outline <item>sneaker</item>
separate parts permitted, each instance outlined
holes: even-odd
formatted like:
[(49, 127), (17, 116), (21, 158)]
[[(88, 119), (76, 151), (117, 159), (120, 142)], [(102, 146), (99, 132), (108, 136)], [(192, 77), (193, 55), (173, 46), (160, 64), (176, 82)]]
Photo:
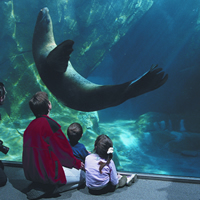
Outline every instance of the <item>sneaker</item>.
[(125, 176), (121, 176), (118, 183), (117, 188), (120, 188), (126, 185), (127, 181), (127, 177)]
[(127, 180), (126, 185), (129, 186), (133, 184), (131, 183), (134, 183), (137, 179), (137, 174), (133, 174), (129, 176), (127, 176)]

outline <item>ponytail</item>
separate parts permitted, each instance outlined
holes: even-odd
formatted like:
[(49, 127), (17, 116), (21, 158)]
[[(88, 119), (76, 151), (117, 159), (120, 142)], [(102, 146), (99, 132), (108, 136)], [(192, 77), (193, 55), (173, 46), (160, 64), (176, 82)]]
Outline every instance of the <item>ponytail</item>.
[(99, 157), (106, 160), (106, 162), (100, 161), (98, 164), (100, 165), (99, 170), (101, 174), (102, 172), (102, 170), (104, 166), (109, 165), (110, 162), (113, 156), (113, 144), (111, 139), (106, 135), (99, 135), (96, 140), (95, 143), (95, 147), (94, 151), (99, 155)]
[(101, 174), (102, 172), (102, 170), (104, 166), (109, 165), (110, 162), (113, 156), (111, 155), (113, 154), (109, 154), (108, 158), (106, 163), (101, 161), (98, 163), (100, 165), (99, 170)]

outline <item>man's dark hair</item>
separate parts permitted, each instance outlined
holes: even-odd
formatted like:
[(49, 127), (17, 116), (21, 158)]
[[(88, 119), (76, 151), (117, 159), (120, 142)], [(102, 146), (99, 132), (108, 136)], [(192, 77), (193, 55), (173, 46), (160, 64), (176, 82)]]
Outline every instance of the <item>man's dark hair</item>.
[(39, 117), (43, 115), (47, 115), (49, 111), (48, 112), (50, 102), (48, 98), (48, 94), (44, 92), (40, 92), (42, 91), (38, 92), (33, 96), (29, 102), (30, 109), (32, 110), (33, 114), (37, 117)]
[(77, 144), (81, 137), (83, 133), (82, 126), (78, 123), (73, 123), (68, 127), (67, 132), (67, 133), (70, 143), (73, 145)]

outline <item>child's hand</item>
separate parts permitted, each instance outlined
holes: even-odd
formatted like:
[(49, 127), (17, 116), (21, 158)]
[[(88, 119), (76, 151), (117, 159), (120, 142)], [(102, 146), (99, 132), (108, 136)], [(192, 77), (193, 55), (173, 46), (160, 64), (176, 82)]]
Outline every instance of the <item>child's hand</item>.
[(118, 174), (118, 180), (121, 179), (122, 175), (121, 176), (118, 172), (117, 176)]
[(85, 171), (85, 165), (82, 161), (81, 164), (81, 165), (80, 169), (84, 171)]

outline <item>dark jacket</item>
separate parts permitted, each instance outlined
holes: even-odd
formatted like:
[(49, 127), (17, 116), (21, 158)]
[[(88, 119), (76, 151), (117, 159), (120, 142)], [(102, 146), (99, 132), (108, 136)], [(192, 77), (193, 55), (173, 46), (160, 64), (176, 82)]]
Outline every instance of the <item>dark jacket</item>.
[(73, 153), (76, 158), (80, 160), (84, 163), (85, 163), (85, 159), (87, 155), (88, 157), (89, 153), (90, 152), (88, 152), (83, 144), (78, 142), (78, 143), (74, 145), (69, 141), (71, 140), (68, 140), (71, 146)]

